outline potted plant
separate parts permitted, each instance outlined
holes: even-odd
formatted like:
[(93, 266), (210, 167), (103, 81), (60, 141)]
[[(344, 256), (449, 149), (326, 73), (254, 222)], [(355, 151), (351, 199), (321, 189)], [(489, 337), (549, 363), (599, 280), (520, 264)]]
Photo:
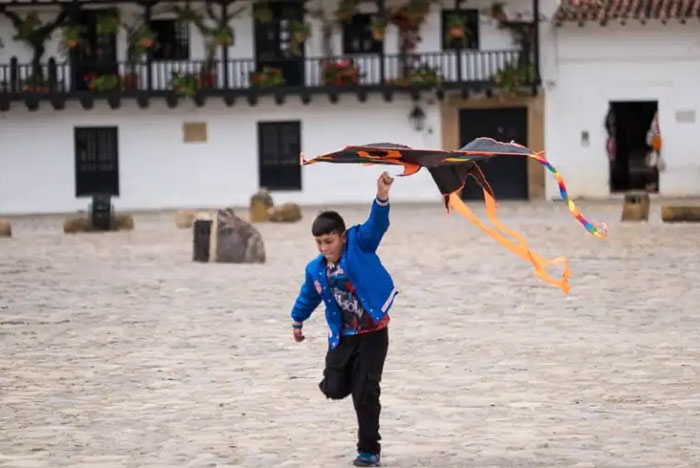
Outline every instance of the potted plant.
[(274, 18), (274, 13), (267, 3), (259, 3), (254, 6), (255, 11), (254, 12), (255, 19), (261, 24), (266, 24), (271, 22)]
[(454, 41), (460, 41), (463, 45), (466, 41), (466, 35), (467, 29), (465, 20), (463, 16), (458, 14), (452, 14), (448, 16), (446, 28), (446, 35), (445, 42), (450, 43)]
[(66, 51), (69, 51), (77, 48), (81, 44), (82, 40), (83, 27), (79, 25), (70, 24), (63, 28), (62, 33), (61, 47)]
[(370, 28), (372, 36), (375, 41), (380, 42), (384, 40), (386, 28), (387, 23), (386, 20), (377, 16), (373, 16)]
[(253, 87), (261, 88), (265, 88), (284, 85), (285, 81), (281, 69), (277, 67), (264, 66), (260, 72), (251, 72), (250, 77), (250, 81)]
[(210, 68), (203, 68), (199, 73), (197, 78), (198, 88), (201, 89), (211, 89), (216, 88), (217, 82), (217, 74), (215, 70)]
[(531, 83), (534, 77), (534, 69), (532, 65), (522, 63), (524, 64), (514, 64), (507, 67), (498, 72), (494, 75), (493, 80), (496, 85), (501, 92), (503, 96), (512, 97), (517, 97), (521, 88)]
[(225, 47), (229, 47), (233, 45), (234, 40), (233, 31), (229, 26), (221, 26), (212, 31), (212, 39), (217, 46)]
[(430, 8), (430, 0), (409, 0), (405, 8), (405, 15), (410, 24), (416, 25), (420, 25), (423, 21), (426, 16), (429, 12)]
[(336, 19), (340, 22), (349, 22), (356, 13), (358, 0), (340, 0), (337, 8), (335, 13)]
[(504, 22), (508, 20), (507, 15), (505, 11), (505, 3), (500, 1), (492, 3), (491, 12), (491, 16), (496, 20), (500, 22)]
[(146, 23), (139, 19), (138, 15), (135, 15), (134, 23), (130, 24), (123, 23), (122, 25), (126, 33), (127, 39), (127, 53), (128, 67), (129, 71), (124, 74), (121, 81), (124, 89), (132, 91), (138, 89), (139, 78), (137, 73), (134, 70), (136, 64), (142, 60), (143, 55), (156, 46), (157, 35)]
[(291, 50), (293, 54), (298, 55), (300, 54), (300, 47), (308, 38), (310, 34), (310, 28), (307, 24), (302, 21), (293, 21), (291, 24)]
[(88, 86), (88, 90), (99, 92), (108, 92), (117, 89), (119, 85), (119, 76), (108, 74), (99, 74), (92, 72), (84, 76), (84, 80)]
[(358, 84), (359, 72), (358, 68), (351, 59), (341, 59), (339, 60), (331, 61), (327, 62), (323, 65), (322, 74), (324, 84), (337, 86)]
[(198, 81), (195, 75), (191, 73), (172, 72), (171, 79), (171, 87), (179, 96), (189, 97), (193, 96), (197, 90)]
[(110, 9), (110, 11), (104, 14), (100, 15), (97, 20), (96, 27), (97, 34), (102, 35), (107, 35), (116, 34), (120, 23), (118, 10), (114, 9)]
[(42, 76), (34, 75), (22, 81), (21, 86), (21, 91), (28, 93), (47, 93), (51, 90), (46, 80)]
[(422, 86), (431, 85), (438, 86), (440, 83), (440, 78), (436, 70), (431, 68), (426, 65), (423, 66), (409, 69), (405, 78), (400, 78), (393, 81), (393, 84), (401, 86)]

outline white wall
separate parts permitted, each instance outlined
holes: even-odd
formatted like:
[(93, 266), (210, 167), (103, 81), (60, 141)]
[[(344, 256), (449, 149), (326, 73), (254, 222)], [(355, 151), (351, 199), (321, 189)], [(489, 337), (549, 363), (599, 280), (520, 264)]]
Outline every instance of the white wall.
[[(613, 24), (603, 27), (596, 24), (572, 25), (556, 28), (549, 23), (542, 26), (542, 75), (546, 93), (545, 140), (549, 159), (565, 179), (571, 196), (597, 198), (609, 197), (609, 165), (605, 149), (606, 135), (604, 121), (610, 101), (658, 100), (663, 153), (668, 168), (660, 174), (659, 193), (666, 196), (700, 196), (700, 153), (697, 149), (696, 137), (700, 132), (700, 31), (692, 21), (687, 24), (650, 22), (645, 25), (631, 22), (626, 25)], [(696, 118), (692, 123), (677, 122), (675, 114), (680, 111), (694, 111)], [(547, 197), (558, 198), (556, 182), (547, 178)], [(590, 146), (582, 145), (582, 131), (590, 133)]]
[[(247, 205), (250, 197), (258, 188), (258, 166), (257, 121), (301, 120), (302, 150), (307, 158), (337, 149), (345, 145), (387, 141), (427, 148), (439, 147), (440, 123), (437, 103), (421, 103), (427, 115), (425, 131), (417, 132), (411, 127), (408, 116), (413, 104), (398, 97), (386, 104), (379, 96), (370, 96), (366, 103), (358, 103), (355, 96), (342, 96), (338, 104), (332, 104), (324, 97), (318, 97), (306, 107), (293, 97), (279, 107), (269, 99), (261, 100), (255, 108), (240, 101), (230, 108), (214, 98), (198, 109), (192, 102), (181, 103), (177, 109), (170, 109), (162, 102), (153, 100), (150, 109), (139, 109), (132, 101), (125, 101), (119, 110), (110, 110), (104, 102), (96, 103), (92, 111), (83, 110), (77, 103), (68, 102), (64, 111), (55, 111), (47, 105), (32, 113), (19, 104), (0, 116), (0, 213), (63, 212), (87, 209), (88, 200), (75, 198), (75, 166), (73, 127), (81, 125), (118, 125), (119, 132), (120, 197), (114, 200), (115, 207), (122, 209), (139, 209)], [(301, 192), (272, 192), (276, 202), (293, 201), (304, 204), (365, 202), (376, 191), (376, 177), (383, 169), (395, 174), (400, 172), (399, 167), (347, 165), (320, 163), (302, 168), (303, 188)], [(391, 192), (395, 200), (440, 201), (440, 196), (428, 172), (422, 171), (416, 175), (398, 180)], [(204, 143), (183, 143), (182, 124), (186, 121), (202, 121), (208, 124), (208, 141)]]

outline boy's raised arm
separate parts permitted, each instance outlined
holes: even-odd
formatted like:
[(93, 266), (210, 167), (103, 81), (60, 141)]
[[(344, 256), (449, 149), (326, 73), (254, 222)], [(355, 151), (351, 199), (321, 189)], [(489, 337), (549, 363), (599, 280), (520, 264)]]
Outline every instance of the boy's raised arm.
[(378, 179), (377, 184), (377, 194), (375, 199), (372, 204), (369, 217), (358, 229), (358, 239), (362, 248), (365, 250), (373, 252), (377, 249), (382, 238), (389, 226), (389, 191), (394, 179), (389, 176), (386, 172), (383, 172)]

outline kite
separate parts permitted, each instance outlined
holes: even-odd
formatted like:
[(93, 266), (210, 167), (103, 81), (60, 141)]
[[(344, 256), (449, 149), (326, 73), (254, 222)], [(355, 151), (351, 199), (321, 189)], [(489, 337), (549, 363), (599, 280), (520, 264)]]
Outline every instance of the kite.
[[(559, 287), (566, 295), (570, 290), (569, 280), (570, 270), (566, 258), (560, 257), (549, 260), (542, 257), (531, 250), (523, 237), (500, 223), (497, 216), (495, 196), (477, 163), (492, 157), (524, 157), (534, 159), (545, 167), (556, 179), (562, 199), (566, 202), (570, 212), (589, 233), (600, 239), (607, 237), (607, 227), (602, 223), (593, 223), (584, 218), (574, 203), (568, 197), (565, 184), (559, 173), (546, 159), (543, 152), (535, 152), (526, 147), (514, 142), (506, 143), (483, 137), (474, 140), (459, 150), (442, 150), (416, 149), (403, 145), (388, 143), (380, 143), (355, 146), (351, 145), (330, 153), (321, 155), (307, 161), (301, 153), (301, 166), (320, 162), (401, 165), (405, 171), (399, 176), (411, 176), (424, 167), (428, 170), (444, 199), (445, 207), (449, 213), (451, 208), (473, 223), (510, 251), (533, 265), (536, 276), (549, 284)], [(483, 191), (487, 217), (496, 229), (489, 227), (476, 217), (462, 200), (460, 194), (469, 177), (474, 178)], [(557, 278), (550, 276), (545, 268), (551, 265), (560, 265), (562, 269), (561, 277)]]

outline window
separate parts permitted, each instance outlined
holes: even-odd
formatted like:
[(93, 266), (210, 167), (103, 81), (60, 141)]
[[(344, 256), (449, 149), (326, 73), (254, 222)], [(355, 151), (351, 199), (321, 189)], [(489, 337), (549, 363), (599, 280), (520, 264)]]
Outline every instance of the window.
[(97, 194), (119, 195), (118, 158), (118, 131), (116, 127), (76, 127), (74, 131), (75, 147), (76, 181), (76, 197), (91, 196)]
[(152, 53), (153, 60), (189, 60), (189, 36), (187, 24), (179, 22), (175, 20), (151, 20), (151, 28), (156, 34), (156, 45)]
[(374, 53), (381, 53), (383, 50), (383, 41), (378, 41), (373, 38), (371, 27), (373, 15), (367, 14), (357, 14), (352, 17), (350, 22), (344, 25), (343, 32), (343, 49), (345, 54)]
[[(292, 29), (295, 24), (304, 22), (304, 9), (302, 4), (298, 2), (283, 2), (273, 1), (271, 2), (254, 2), (254, 10), (255, 22), (254, 24), (256, 71), (260, 71), (266, 66), (281, 69), (286, 85), (297, 86), (304, 84), (304, 60), (305, 48), (302, 44), (294, 54), (292, 50)], [(261, 16), (266, 16), (265, 22), (261, 20)]]
[[(443, 50), (452, 50), (460, 48), (465, 49), (479, 49), (479, 14), (477, 9), (468, 9), (466, 10), (442, 10), (442, 31), (441, 38)], [(454, 37), (449, 34), (451, 26), (455, 23), (464, 25), (464, 38)]]
[(301, 190), (300, 139), (300, 121), (292, 122), (274, 122), (258, 123), (259, 159), (259, 186), (272, 190)]

